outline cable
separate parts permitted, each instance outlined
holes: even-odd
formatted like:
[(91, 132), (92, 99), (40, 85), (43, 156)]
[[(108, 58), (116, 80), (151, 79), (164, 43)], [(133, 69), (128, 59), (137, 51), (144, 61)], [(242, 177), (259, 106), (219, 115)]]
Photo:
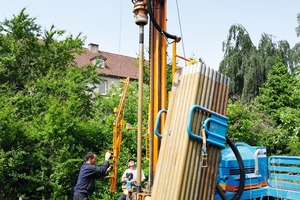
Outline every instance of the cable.
[(184, 44), (183, 37), (182, 28), (181, 24), (181, 20), (179, 11), (178, 0), (176, 0), (177, 12), (179, 23), (180, 32), (182, 40), (183, 55), (185, 57), (186, 57), (185, 52)]
[(238, 150), (237, 148), (228, 136), (226, 136), (226, 141), (232, 150), (235, 155), (239, 166), (240, 172), (240, 180), (238, 190), (235, 194), (232, 200), (239, 200), (241, 197), (243, 193), (245, 184), (245, 173), (243, 161), (241, 155)]
[[(241, 197), (243, 193), (245, 184), (245, 173), (243, 161), (241, 156), (237, 148), (228, 136), (226, 136), (226, 141), (228, 145), (229, 145), (233, 152), (237, 160), (240, 171), (240, 180), (238, 190), (235, 194), (231, 200), (239, 200)], [(221, 187), (217, 184), (216, 187), (216, 189), (220, 196), (222, 200), (227, 200), (225, 195)]]
[(152, 11), (151, 0), (147, 0), (147, 9), (149, 10), (147, 10), (149, 14), (151, 21), (156, 29), (162, 34), (166, 36), (168, 38), (173, 39), (177, 42), (178, 42), (182, 39), (181, 38), (175, 35), (172, 35), (164, 31), (157, 22)]
[(218, 183), (216, 186), (216, 189), (220, 196), (222, 200), (227, 200), (227, 199), (222, 189), (219, 185)]

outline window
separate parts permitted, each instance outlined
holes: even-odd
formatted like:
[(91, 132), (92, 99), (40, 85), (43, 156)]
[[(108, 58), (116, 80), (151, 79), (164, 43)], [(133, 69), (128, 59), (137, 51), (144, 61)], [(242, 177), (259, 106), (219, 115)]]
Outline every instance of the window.
[(99, 56), (93, 57), (91, 60), (92, 64), (97, 66), (99, 68), (105, 68), (106, 63), (105, 62), (107, 58), (101, 55)]
[(98, 67), (101, 68), (105, 68), (105, 60), (101, 58), (98, 58), (97, 61)]
[(100, 80), (99, 90), (100, 94), (105, 95), (106, 95), (107, 87), (107, 81), (105, 80)]

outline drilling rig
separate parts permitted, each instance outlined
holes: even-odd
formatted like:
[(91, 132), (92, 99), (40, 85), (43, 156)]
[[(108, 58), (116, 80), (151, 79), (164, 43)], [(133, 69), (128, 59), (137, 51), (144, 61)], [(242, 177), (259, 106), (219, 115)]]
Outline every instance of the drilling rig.
[[(226, 110), (229, 88), (229, 79), (214, 70), (202, 65), (191, 66), (187, 68), (176, 67), (176, 59), (182, 57), (176, 54), (176, 45), (182, 39), (178, 36), (170, 34), (166, 31), (166, 16), (167, 2), (164, 0), (135, 0), (133, 11), (135, 18), (135, 22), (139, 27), (139, 44), (140, 48), (139, 55), (139, 103), (137, 159), (138, 176), (137, 185), (137, 193), (141, 192), (140, 184), (141, 164), (142, 155), (141, 154), (142, 117), (141, 110), (143, 106), (141, 100), (143, 93), (144, 26), (148, 24), (148, 15), (150, 19), (149, 38), (150, 102), (148, 120), (148, 132), (150, 136), (150, 158), (149, 183), (151, 190), (151, 195), (153, 199), (179, 199), (180, 195), (184, 199), (188, 194), (195, 193), (195, 196), (204, 195), (203, 199), (210, 199), (214, 192), (204, 192), (208, 190), (213, 191), (215, 190), (218, 162), (220, 148), (224, 147), (225, 136), (228, 120), (224, 115)], [(192, 173), (197, 174), (198, 169), (192, 167), (197, 166), (202, 168), (203, 160), (205, 163), (205, 167), (201, 173), (207, 181), (206, 186), (200, 194), (196, 192), (188, 190), (188, 185), (192, 184), (188, 177), (193, 177), (183, 173), (183, 168), (187, 167)], [(173, 85), (169, 101), (166, 87), (167, 83), (167, 43), (172, 43), (172, 75)], [(189, 109), (195, 104), (200, 103), (207, 105), (211, 110), (204, 108), (198, 108), (191, 111), (190, 125), (194, 138), (201, 137), (199, 141), (189, 139), (193, 137), (187, 134), (181, 135), (174, 132), (182, 132), (187, 123)], [(205, 131), (217, 136), (215, 128), (222, 129), (221, 141), (215, 142), (219, 145), (210, 145), (213, 135), (203, 142), (208, 141), (208, 145), (202, 145), (203, 138), (205, 138)], [(206, 129), (199, 125), (202, 121), (214, 115), (214, 119), (209, 119)], [(193, 151), (199, 151), (195, 156), (195, 160), (190, 156), (183, 155), (188, 154), (192, 155)], [(216, 159), (206, 160), (207, 153)], [(188, 166), (185, 164), (189, 159), (191, 163), (197, 164)], [(172, 179), (172, 173), (179, 173), (177, 177)], [(197, 175), (198, 182), (204, 181)], [(196, 191), (197, 184), (191, 189)], [(208, 177), (211, 172), (215, 176)], [(175, 148), (182, 145), (183, 148)]]
[[(196, 63), (176, 54), (177, 43), (182, 39), (178, 36), (170, 34), (166, 31), (166, 16), (167, 0), (132, 0), (135, 22), (139, 28), (139, 88), (137, 159), (137, 167), (138, 171), (136, 189), (131, 199), (143, 200), (147, 198), (156, 200), (219, 199), (297, 199), (300, 194), (300, 157), (271, 157), (268, 162), (265, 147), (252, 147), (243, 143), (233, 144), (227, 135), (228, 119), (225, 115), (229, 96), (229, 89), (230, 79), (217, 71), (206, 66), (202, 63)], [(150, 104), (148, 116), (149, 152), (149, 184), (150, 190), (143, 190), (141, 183), (142, 137), (143, 80), (144, 64), (144, 28), (148, 23), (150, 17), (149, 31)], [(169, 96), (167, 89), (167, 43), (172, 43), (172, 89)], [(184, 59), (191, 64), (183, 67), (176, 65), (176, 59)], [(267, 184), (275, 179), (279, 185), (292, 185), (288, 188), (284, 187), (279, 188), (274, 184)], [(281, 176), (278, 172), (286, 173), (291, 170), (294, 174), (285, 174)], [(278, 167), (281, 163), (285, 167)]]

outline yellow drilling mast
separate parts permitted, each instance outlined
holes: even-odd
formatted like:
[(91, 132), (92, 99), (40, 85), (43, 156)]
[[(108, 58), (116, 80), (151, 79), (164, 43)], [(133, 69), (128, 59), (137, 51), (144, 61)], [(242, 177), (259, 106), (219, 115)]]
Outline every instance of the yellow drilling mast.
[(123, 119), (125, 103), (126, 101), (126, 97), (128, 90), (130, 81), (129, 77), (123, 81), (125, 85), (124, 88), (120, 102), (117, 109), (116, 107), (114, 110), (115, 116), (113, 127), (113, 153), (112, 151), (113, 159), (113, 167), (112, 176), (110, 176), (111, 180), (110, 188), (110, 192), (113, 194), (115, 192), (117, 180), (118, 169), (119, 157), (120, 147), (122, 139), (123, 134), (126, 124), (125, 120)]

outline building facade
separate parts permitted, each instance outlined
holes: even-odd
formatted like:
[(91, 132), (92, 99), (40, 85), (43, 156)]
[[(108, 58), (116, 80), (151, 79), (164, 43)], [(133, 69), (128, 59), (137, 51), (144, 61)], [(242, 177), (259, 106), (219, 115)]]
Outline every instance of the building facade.
[(99, 45), (97, 44), (90, 43), (87, 48), (84, 49), (84, 53), (75, 56), (75, 62), (81, 67), (89, 65), (97, 65), (97, 71), (99, 74), (100, 81), (100, 85), (95, 88), (96, 92), (105, 95), (107, 91), (112, 85), (117, 83), (121, 80), (125, 79), (129, 77), (131, 81), (138, 80), (138, 59), (132, 57), (111, 53), (99, 50)]

